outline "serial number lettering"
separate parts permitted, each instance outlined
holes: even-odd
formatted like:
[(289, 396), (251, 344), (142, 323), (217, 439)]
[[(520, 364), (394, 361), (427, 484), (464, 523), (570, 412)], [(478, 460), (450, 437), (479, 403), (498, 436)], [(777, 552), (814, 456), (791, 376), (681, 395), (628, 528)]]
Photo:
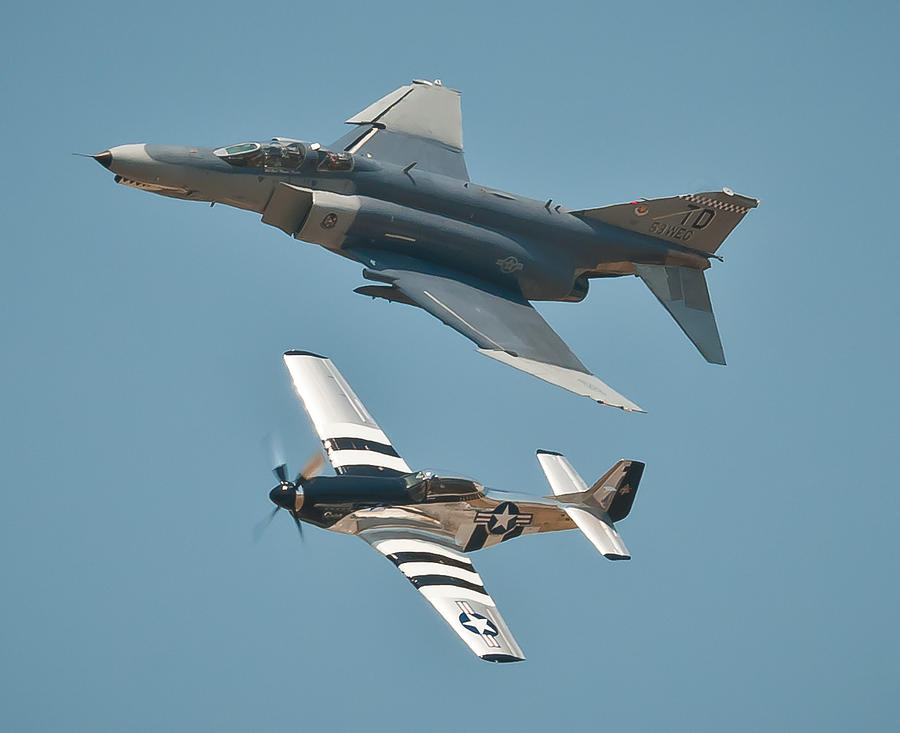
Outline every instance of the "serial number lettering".
[(694, 233), (693, 230), (680, 225), (666, 224), (662, 222), (652, 222), (650, 226), (650, 233), (662, 237), (667, 237), (683, 241), (687, 241), (691, 239)]
[(683, 241), (687, 241), (691, 239), (695, 232), (706, 228), (715, 217), (716, 213), (713, 209), (702, 208), (688, 203), (688, 211), (666, 215), (662, 218), (670, 218), (674, 216), (681, 216), (680, 224), (668, 224), (662, 221), (653, 221), (650, 226), (650, 233), (662, 237), (666, 237)]

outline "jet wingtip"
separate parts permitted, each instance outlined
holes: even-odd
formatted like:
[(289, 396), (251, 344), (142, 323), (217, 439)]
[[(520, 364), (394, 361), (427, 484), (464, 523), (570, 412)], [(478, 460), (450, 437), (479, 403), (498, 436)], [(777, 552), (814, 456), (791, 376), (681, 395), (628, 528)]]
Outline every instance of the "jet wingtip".
[(607, 402), (597, 399), (597, 403), (601, 405), (619, 408), (624, 411), (630, 413), (634, 412), (642, 414), (647, 414), (647, 411), (633, 403), (621, 404)]

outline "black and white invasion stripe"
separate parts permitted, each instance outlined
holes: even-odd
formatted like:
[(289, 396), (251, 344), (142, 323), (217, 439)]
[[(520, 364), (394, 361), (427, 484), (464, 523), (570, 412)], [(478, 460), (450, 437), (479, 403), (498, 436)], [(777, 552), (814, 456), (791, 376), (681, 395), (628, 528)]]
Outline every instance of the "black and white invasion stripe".
[(381, 541), (375, 545), (410, 581), (413, 585), (427, 596), (469, 597), (482, 603), (493, 606), (493, 602), (485, 589), (481, 578), (465, 555), (440, 545), (413, 539), (393, 539)]
[(392, 447), (389, 440), (343, 377), (329, 359), (308, 352), (288, 351), (284, 358), (296, 390), (337, 473), (367, 473), (373, 475), (397, 475), (411, 472), (410, 468)]
[(380, 430), (358, 425), (334, 425), (328, 432), (333, 436), (323, 437), (323, 445), (333, 466), (337, 473), (361, 473), (356, 467), (373, 467), (375, 471), (369, 471), (374, 475), (398, 475), (410, 472), (410, 468), (389, 442), (385, 434)]

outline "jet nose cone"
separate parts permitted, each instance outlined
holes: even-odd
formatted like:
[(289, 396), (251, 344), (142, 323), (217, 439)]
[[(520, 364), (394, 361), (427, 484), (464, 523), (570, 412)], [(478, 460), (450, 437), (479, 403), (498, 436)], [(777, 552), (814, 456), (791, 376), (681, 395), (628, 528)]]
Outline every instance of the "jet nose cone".
[(108, 150), (106, 150), (91, 157), (99, 163), (106, 168), (109, 169), (112, 162), (112, 153)]

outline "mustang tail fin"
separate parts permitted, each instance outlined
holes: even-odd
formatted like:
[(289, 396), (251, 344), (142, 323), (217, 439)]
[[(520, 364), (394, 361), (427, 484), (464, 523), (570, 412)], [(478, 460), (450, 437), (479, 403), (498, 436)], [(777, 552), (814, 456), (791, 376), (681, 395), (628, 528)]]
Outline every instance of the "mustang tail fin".
[(750, 209), (758, 206), (759, 200), (734, 193), (729, 188), (721, 191), (679, 195), (673, 197), (636, 201), (629, 203), (570, 212), (582, 218), (596, 220), (628, 230), (655, 237), (664, 241), (706, 253), (713, 254)]
[(630, 559), (630, 554), (613, 523), (624, 519), (630, 512), (645, 465), (640, 461), (621, 460), (591, 486), (587, 485), (563, 455), (548, 451), (537, 451), (537, 458), (553, 491), (553, 496), (588, 539), (604, 556), (611, 560)]

